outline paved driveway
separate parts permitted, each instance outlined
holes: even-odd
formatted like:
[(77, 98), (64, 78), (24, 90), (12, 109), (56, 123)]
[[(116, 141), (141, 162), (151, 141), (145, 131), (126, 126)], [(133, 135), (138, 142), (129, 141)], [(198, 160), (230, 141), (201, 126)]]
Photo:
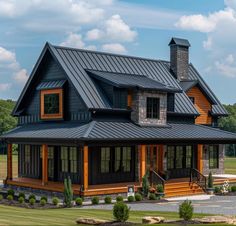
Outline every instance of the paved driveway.
[[(192, 197), (179, 198), (175, 199), (171, 199), (167, 202), (155, 203), (138, 203), (128, 204), (131, 208), (132, 210), (151, 211), (166, 211), (177, 212), (178, 210), (179, 204), (183, 202), (183, 200), (188, 199), (193, 199), (192, 202), (194, 207), (194, 211), (198, 213), (218, 214), (231, 215), (236, 215), (236, 196), (198, 196), (200, 197), (195, 196), (194, 198)], [(96, 206), (84, 206), (83, 208), (107, 209), (112, 209), (112, 205), (100, 205)]]

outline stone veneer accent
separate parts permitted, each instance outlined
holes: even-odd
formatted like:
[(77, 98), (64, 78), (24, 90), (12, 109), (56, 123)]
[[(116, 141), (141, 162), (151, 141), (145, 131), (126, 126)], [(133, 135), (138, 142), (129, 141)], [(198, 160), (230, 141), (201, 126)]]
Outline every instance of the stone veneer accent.
[(225, 149), (225, 145), (221, 144), (219, 146), (219, 168), (215, 169), (209, 169), (209, 154), (208, 150), (207, 145), (204, 145), (203, 150), (203, 173), (204, 175), (208, 175), (210, 172), (211, 170), (212, 174), (223, 174), (224, 172), (224, 159)]
[[(166, 93), (162, 93), (155, 91), (138, 91), (134, 93), (133, 98), (132, 107), (131, 120), (141, 125), (151, 125), (149, 126), (156, 125), (164, 125), (166, 124), (167, 116), (167, 95)], [(160, 100), (160, 118), (158, 119), (152, 119), (146, 118), (146, 103), (147, 97), (152, 97), (159, 98)]]

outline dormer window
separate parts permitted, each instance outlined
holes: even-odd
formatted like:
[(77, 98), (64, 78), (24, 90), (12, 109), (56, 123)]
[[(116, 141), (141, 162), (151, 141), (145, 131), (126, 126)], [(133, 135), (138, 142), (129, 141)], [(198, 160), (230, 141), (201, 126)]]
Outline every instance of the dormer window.
[(41, 119), (62, 119), (63, 117), (63, 90), (61, 89), (52, 89), (50, 90), (41, 90)]
[(147, 105), (146, 108), (146, 118), (151, 119), (159, 119), (160, 117), (160, 100), (159, 98), (151, 97), (147, 97), (146, 104)]

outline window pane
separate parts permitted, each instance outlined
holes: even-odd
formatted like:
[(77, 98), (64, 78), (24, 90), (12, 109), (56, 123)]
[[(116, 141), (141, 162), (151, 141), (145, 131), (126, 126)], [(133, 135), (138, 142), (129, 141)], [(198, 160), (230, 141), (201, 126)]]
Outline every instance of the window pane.
[(124, 172), (130, 172), (131, 170), (131, 147), (123, 147), (122, 167)]
[(121, 170), (121, 148), (120, 147), (116, 147), (115, 150), (115, 172), (117, 172)]
[(211, 169), (218, 168), (219, 166), (219, 150), (217, 145), (210, 145), (208, 151), (209, 149), (209, 168)]
[(148, 97), (146, 100), (146, 116), (147, 118), (151, 118), (158, 119), (159, 118), (160, 104), (160, 99), (158, 98), (154, 98)]
[(75, 147), (70, 147), (69, 152), (70, 150), (70, 172), (73, 173), (77, 173), (77, 148)]
[(176, 149), (176, 168), (183, 168), (183, 147), (181, 146), (177, 146)]
[(108, 147), (105, 148), (104, 146), (102, 149), (101, 147), (101, 173), (109, 173), (110, 171), (110, 148)]
[(45, 94), (44, 97), (44, 113), (47, 114), (58, 114), (59, 112), (59, 94), (57, 93), (53, 94)]
[(68, 172), (68, 147), (61, 147), (61, 171), (64, 172)]
[(174, 167), (174, 160), (175, 150), (174, 146), (168, 146), (167, 153), (167, 169), (173, 169)]

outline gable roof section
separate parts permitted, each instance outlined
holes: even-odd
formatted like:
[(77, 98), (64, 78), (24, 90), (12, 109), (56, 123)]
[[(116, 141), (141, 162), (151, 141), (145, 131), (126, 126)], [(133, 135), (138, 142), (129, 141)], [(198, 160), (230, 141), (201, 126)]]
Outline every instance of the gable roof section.
[(170, 42), (169, 45), (177, 45), (181, 46), (190, 47), (191, 46), (188, 40), (186, 39), (184, 39), (173, 37)]
[(173, 93), (178, 92), (182, 92), (182, 90), (174, 87), (168, 86), (155, 80), (149, 78), (145, 76), (116, 73), (104, 72), (91, 70), (87, 70), (88, 73), (94, 78), (119, 88), (133, 88), (148, 89), (161, 91)]

